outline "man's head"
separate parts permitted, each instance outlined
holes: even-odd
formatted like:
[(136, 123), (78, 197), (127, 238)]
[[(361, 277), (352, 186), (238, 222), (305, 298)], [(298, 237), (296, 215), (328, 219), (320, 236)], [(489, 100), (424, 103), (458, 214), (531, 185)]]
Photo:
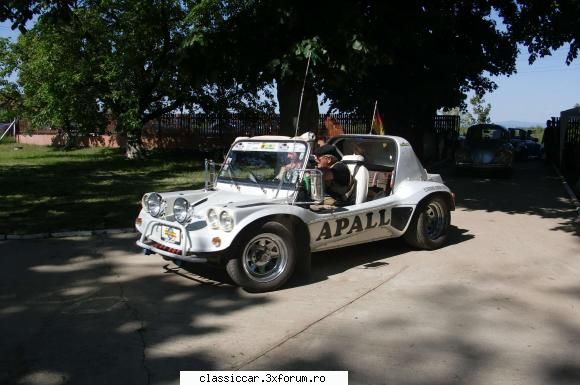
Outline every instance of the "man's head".
[(325, 154), (325, 155), (318, 156), (316, 159), (318, 168), (328, 168), (332, 166), (333, 164), (337, 162), (337, 158), (334, 156), (329, 154)]
[(295, 163), (299, 162), (299, 154), (296, 152), (288, 152), (287, 154), (287, 158), (289, 162)]
[(338, 161), (338, 152), (335, 146), (331, 145), (323, 145), (314, 151), (314, 155), (316, 156), (317, 167), (320, 168), (330, 167), (331, 166)]

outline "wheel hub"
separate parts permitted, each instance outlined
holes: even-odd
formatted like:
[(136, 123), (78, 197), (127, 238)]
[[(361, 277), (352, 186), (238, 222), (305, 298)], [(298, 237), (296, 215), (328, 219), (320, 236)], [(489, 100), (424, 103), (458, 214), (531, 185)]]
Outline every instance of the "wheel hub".
[(261, 267), (267, 265), (272, 259), (272, 254), (271, 250), (267, 247), (266, 246), (256, 245), (255, 249), (253, 251), (252, 261), (254, 262), (256, 266)]
[(288, 252), (286, 247), (282, 239), (278, 235), (270, 233), (265, 233), (255, 237), (249, 242), (244, 251), (243, 256), (244, 269), (254, 280), (266, 282), (275, 278), (281, 274), (287, 264)]

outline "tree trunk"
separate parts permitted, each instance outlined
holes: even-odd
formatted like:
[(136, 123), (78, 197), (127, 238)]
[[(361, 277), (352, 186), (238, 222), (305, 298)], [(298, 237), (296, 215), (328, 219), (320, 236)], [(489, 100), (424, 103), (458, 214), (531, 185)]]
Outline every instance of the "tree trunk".
[[(295, 133), (303, 81), (295, 79), (285, 79), (281, 80), (277, 79), (277, 95), (280, 113), (280, 135), (284, 135), (293, 137)], [(319, 112), (317, 94), (311, 83), (307, 80), (303, 98), (298, 129), (298, 135), (308, 131), (316, 133), (318, 129)]]
[(393, 135), (402, 137), (407, 140), (411, 144), (416, 155), (424, 162), (425, 133), (433, 131), (433, 117), (435, 112), (425, 109), (415, 109), (408, 111), (401, 108), (385, 108), (383, 120), (385, 125), (385, 131), (387, 135)]
[(126, 136), (126, 140), (125, 153), (127, 159), (142, 159), (145, 157), (145, 153), (144, 148), (142, 142), (140, 133), (128, 133)]

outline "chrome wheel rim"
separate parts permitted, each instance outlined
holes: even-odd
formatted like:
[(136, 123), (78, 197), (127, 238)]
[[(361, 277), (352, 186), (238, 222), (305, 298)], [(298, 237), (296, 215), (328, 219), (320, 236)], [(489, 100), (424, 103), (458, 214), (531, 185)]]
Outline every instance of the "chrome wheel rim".
[(271, 233), (263, 233), (252, 238), (246, 245), (243, 251), (242, 257), (243, 267), (248, 276), (253, 280), (257, 282), (268, 282), (273, 280), (280, 276), (286, 268), (288, 261), (288, 249), (283, 239), (278, 235)]
[(424, 233), (429, 239), (434, 240), (438, 238), (443, 235), (446, 229), (447, 225), (447, 218), (445, 210), (442, 204), (436, 201), (431, 201), (427, 206), (424, 212)]

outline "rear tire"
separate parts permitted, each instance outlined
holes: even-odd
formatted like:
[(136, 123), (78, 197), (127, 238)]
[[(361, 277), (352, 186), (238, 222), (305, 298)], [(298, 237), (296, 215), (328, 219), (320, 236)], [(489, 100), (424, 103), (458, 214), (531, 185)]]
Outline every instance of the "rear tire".
[(411, 222), (404, 236), (405, 241), (412, 246), (416, 248), (430, 250), (436, 249), (442, 247), (447, 240), (448, 230), (450, 223), (450, 211), (448, 203), (441, 195), (429, 198), (418, 206)]
[(236, 247), (238, 255), (226, 263), (226, 271), (234, 282), (249, 292), (265, 292), (275, 290), (285, 284), (295, 270), (296, 262), (296, 248), (293, 235), (285, 226), (277, 222), (267, 222), (259, 226), (252, 226), (242, 234)]

